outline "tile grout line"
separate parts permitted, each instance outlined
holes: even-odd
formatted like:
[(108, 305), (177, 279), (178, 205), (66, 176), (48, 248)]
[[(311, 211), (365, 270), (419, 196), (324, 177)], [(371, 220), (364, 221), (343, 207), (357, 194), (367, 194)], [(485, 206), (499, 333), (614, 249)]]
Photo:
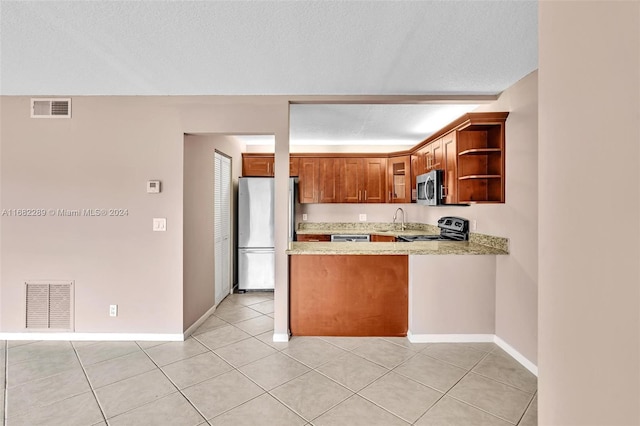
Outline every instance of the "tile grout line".
[[(490, 412), (482, 408), (460, 399), (452, 395), (449, 395), (450, 391), (467, 376), (472, 373), (475, 374), (472, 370), (488, 357), (493, 351), (493, 350), (487, 353), (468, 370), (466, 374), (462, 377), (452, 386), (444, 393), (443, 397), (446, 395), (456, 400), (457, 401), (477, 409), (499, 419), (503, 420), (509, 424), (513, 424), (512, 422), (496, 414)], [(426, 411), (428, 412), (433, 406)], [(501, 383), (497, 379), (496, 382)], [(479, 375), (483, 378), (485, 376)], [(494, 379), (486, 378), (492, 380)]]
[(77, 349), (73, 343), (69, 342), (80, 365), (84, 376), (88, 384), (96, 402), (99, 408), (101, 414), (104, 421), (107, 425), (109, 424), (107, 421), (106, 415), (98, 397), (92, 384), (88, 377), (85, 367), (83, 363), (78, 354)]
[(533, 402), (537, 395), (537, 390), (536, 390), (531, 399), (527, 405), (527, 406), (518, 420), (516, 424), (517, 425), (519, 425), (522, 420), (533, 403)]
[(474, 408), (485, 413), (504, 421), (512, 425), (516, 426), (517, 424), (518, 423), (513, 423), (512, 421), (490, 412), (478, 406), (472, 404), (466, 401), (460, 399), (452, 395), (447, 395), (451, 398), (463, 404)]
[[(311, 420), (307, 420), (311, 423), (318, 418), (334, 408), (355, 396), (357, 396), (371, 403), (384, 411), (406, 423), (411, 424), (401, 417), (385, 408), (375, 402), (360, 394), (362, 390), (391, 373), (397, 366), (390, 369), (387, 367), (353, 352), (353, 351), (364, 345), (357, 346), (351, 349), (347, 349), (326, 340), (319, 336), (313, 336), (328, 344), (345, 351), (347, 353), (353, 355), (387, 370), (386, 372), (372, 382), (368, 384), (363, 388), (357, 391), (352, 390), (336, 380), (320, 371), (318, 369), (334, 360), (327, 361), (314, 368), (308, 365), (289, 354), (283, 352), (283, 354), (309, 368), (313, 371), (321, 375), (351, 392), (353, 394), (334, 405)], [(375, 337), (375, 339), (386, 341), (404, 349), (412, 350), (404, 346), (396, 344), (380, 337)], [(399, 364), (398, 366), (415, 357), (421, 351), (417, 351), (410, 357)], [(413, 380), (412, 381), (441, 393), (441, 392), (435, 389)], [(298, 413), (275, 396), (271, 395), (293, 411)], [(281, 386), (293, 380), (293, 379), (279, 386)], [(434, 403), (429, 409), (436, 404)]]
[[(415, 382), (423, 385), (442, 393), (442, 395), (430, 406), (427, 409), (416, 421), (416, 422), (425, 415), (441, 400), (446, 396), (448, 396), (449, 392), (461, 381), (481, 362), (492, 352), (488, 352), (483, 354), (485, 355), (477, 361), (471, 368), (467, 369), (466, 373), (458, 380), (444, 392), (442, 392), (439, 390), (415, 380), (410, 377), (404, 376), (411, 380)], [(446, 363), (446, 364), (461, 368), (442, 360), (435, 358), (423, 353), (426, 356), (432, 359)], [(420, 352), (421, 354), (424, 350)]]
[[(204, 414), (200, 411), (173, 381), (171, 379), (164, 371), (151, 357), (144, 348), (143, 348), (136, 342), (140, 348), (143, 352), (156, 367), (156, 369), (160, 371), (163, 376), (169, 381), (188, 403), (189, 405), (193, 407), (196, 411), (204, 420), (208, 425), (208, 420)], [(151, 403), (155, 401), (151, 401), (139, 407), (136, 407), (126, 412), (129, 412), (146, 405)], [(203, 344), (203, 346), (209, 350), (207, 346)], [(225, 362), (225, 359), (220, 358)], [(199, 340), (198, 342), (202, 344)], [(166, 397), (166, 395), (162, 397)], [(126, 413), (120, 413), (125, 414)]]
[[(496, 352), (496, 347), (488, 351), (478, 349), (471, 347), (470, 348), (482, 354), (479, 360), (474, 363), (471, 367), (463, 367), (430, 355), (425, 352), (426, 348), (421, 349), (416, 351), (409, 359), (415, 357), (419, 352), (430, 358), (442, 362), (448, 365), (466, 370), (462, 377), (451, 386), (447, 391), (443, 392), (429, 386), (407, 377), (408, 379), (421, 385), (433, 389), (442, 395), (432, 404), (428, 408), (416, 421), (417, 421), (421, 418), (430, 410), (446, 395), (465, 405), (476, 408), (495, 418), (504, 420), (511, 424), (511, 422), (487, 411), (451, 396), (449, 393), (463, 378), (469, 375), (475, 367), (487, 358), (490, 354)], [(361, 395), (360, 395), (359, 391), (353, 391), (320, 371), (318, 369), (332, 361), (327, 361), (314, 368), (308, 365), (291, 355), (283, 351), (285, 350), (276, 348), (279, 352), (296, 361), (327, 378), (342, 387), (344, 387), (353, 394), (324, 412), (330, 411), (331, 409), (356, 395), (372, 403), (392, 415), (405, 421), (405, 420), (390, 411)], [(326, 340), (319, 336), (321, 340), (333, 346), (364, 359), (368, 361), (371, 361), (353, 352), (358, 347), (348, 349), (341, 346), (334, 342)], [(380, 338), (383, 340), (396, 346), (411, 350), (412, 349), (396, 342)], [(397, 366), (391, 369), (390, 369), (385, 366), (381, 366), (388, 370), (388, 371), (376, 380), (378, 380), (392, 372)], [(490, 377), (485, 378), (504, 384), (519, 390), (519, 388), (509, 384), (503, 383), (499, 380), (494, 379)], [(522, 415), (519, 422), (526, 412), (535, 397), (535, 391), (530, 401)], [(277, 398), (275, 398), (289, 408), (292, 409)], [(325, 413), (321, 414), (313, 418), (316, 419)], [(473, 373), (484, 377), (483, 375), (477, 373)], [(379, 364), (374, 362), (374, 364), (379, 365)], [(297, 413), (293, 408), (292, 410)], [(288, 381), (296, 379), (294, 378)], [(311, 423), (314, 420), (310, 420)], [(403, 363), (407, 361), (406, 359)]]

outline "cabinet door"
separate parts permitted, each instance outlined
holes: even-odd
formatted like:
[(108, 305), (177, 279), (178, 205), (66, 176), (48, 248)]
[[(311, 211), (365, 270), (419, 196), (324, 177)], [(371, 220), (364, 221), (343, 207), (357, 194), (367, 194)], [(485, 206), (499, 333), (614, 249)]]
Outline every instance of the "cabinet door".
[(370, 236), (371, 242), (394, 242), (396, 241), (396, 237), (391, 235), (378, 235), (374, 234)]
[(339, 202), (339, 189), (338, 185), (339, 179), (339, 175), (338, 171), (339, 163), (338, 159), (334, 158), (319, 158), (319, 177), (318, 179), (320, 192), (318, 202), (323, 203), (335, 203)]
[(442, 144), (442, 138), (432, 142), (427, 146), (428, 160), (428, 164), (427, 171), (435, 170), (444, 168), (444, 158)]
[(290, 177), (298, 177), (299, 175), (299, 158), (290, 156), (290, 166), (289, 173)]
[(431, 162), (430, 158), (431, 154), (429, 152), (429, 148), (430, 147), (426, 146), (417, 151), (416, 154), (417, 161), (416, 162), (416, 175), (424, 174), (429, 171), (428, 166)]
[(248, 157), (243, 157), (243, 176), (255, 176), (266, 177), (273, 176), (274, 157), (271, 154), (270, 156)]
[(321, 234), (297, 234), (296, 236), (296, 240), (300, 242), (330, 242), (331, 240), (331, 235)]
[(444, 136), (442, 140), (442, 146), (444, 157), (444, 176), (445, 198), (445, 203), (452, 204), (458, 202), (458, 184), (457, 161), (456, 136), (456, 132), (454, 131)]
[(420, 174), (419, 170), (421, 170), (419, 166), (419, 156), (416, 154), (412, 154), (411, 157), (411, 202), (416, 201), (417, 197), (416, 189), (417, 180), (416, 178), (418, 174)]
[(388, 182), (388, 197), (387, 202), (394, 203), (411, 203), (411, 192), (413, 179), (410, 171), (411, 165), (410, 156), (403, 156), (388, 159), (388, 174), (387, 178)]
[(340, 203), (359, 203), (363, 198), (362, 192), (363, 190), (363, 181), (364, 177), (363, 168), (363, 162), (361, 158), (344, 158), (339, 160), (340, 164), (339, 169), (340, 193)]
[(364, 176), (363, 199), (362, 201), (366, 203), (385, 203), (387, 196), (387, 186), (386, 182), (387, 168), (387, 158), (364, 158)]
[(319, 158), (301, 158), (299, 162), (299, 182), (298, 186), (300, 203), (317, 203), (319, 200), (319, 190), (320, 186), (319, 179)]

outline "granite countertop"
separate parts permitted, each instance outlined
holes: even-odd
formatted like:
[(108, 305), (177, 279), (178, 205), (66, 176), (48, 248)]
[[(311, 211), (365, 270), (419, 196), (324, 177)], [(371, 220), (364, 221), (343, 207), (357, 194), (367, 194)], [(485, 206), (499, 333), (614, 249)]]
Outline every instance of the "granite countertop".
[(427, 224), (415, 223), (409, 223), (405, 225), (405, 230), (401, 230), (401, 225), (398, 223), (361, 223), (301, 223), (296, 231), (297, 234), (324, 235), (331, 235), (342, 234), (359, 235), (363, 234), (374, 235), (401, 236), (439, 234), (441, 230), (436, 226)]
[[(286, 253), (291, 255), (310, 254), (394, 254), (403, 255), (414, 254), (437, 255), (503, 255), (508, 254), (509, 239), (471, 232), (469, 241), (462, 242), (448, 241), (383, 242), (356, 243), (350, 242), (291, 242)], [(400, 229), (400, 224), (382, 223), (301, 223), (296, 233), (301, 234), (322, 234), (326, 235), (341, 234), (359, 234), (401, 236), (439, 234), (439, 228), (434, 225), (418, 223), (407, 223), (404, 231)]]
[(291, 242), (286, 253), (292, 255), (320, 254), (325, 255), (506, 255), (507, 251), (473, 242), (425, 241), (415, 242), (333, 242)]

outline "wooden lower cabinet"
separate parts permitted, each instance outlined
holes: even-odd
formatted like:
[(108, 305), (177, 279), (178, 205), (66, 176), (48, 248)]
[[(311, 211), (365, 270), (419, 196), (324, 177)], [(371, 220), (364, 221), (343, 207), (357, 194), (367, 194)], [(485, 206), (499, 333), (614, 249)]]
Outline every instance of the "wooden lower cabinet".
[(296, 241), (303, 242), (330, 242), (331, 240), (331, 235), (323, 234), (297, 234), (296, 237)]
[(396, 237), (392, 235), (380, 235), (372, 234), (370, 237), (371, 242), (394, 242), (396, 241)]
[(303, 336), (406, 336), (408, 328), (408, 255), (292, 255), (289, 257), (290, 279), (290, 328), (292, 335)]

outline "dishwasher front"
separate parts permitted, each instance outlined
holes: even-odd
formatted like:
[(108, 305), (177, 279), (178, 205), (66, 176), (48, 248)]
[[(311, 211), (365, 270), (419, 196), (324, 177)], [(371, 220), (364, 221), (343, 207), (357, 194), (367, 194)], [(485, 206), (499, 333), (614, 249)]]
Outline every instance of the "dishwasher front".
[(370, 242), (370, 235), (365, 235), (358, 234), (354, 235), (331, 235), (331, 242)]

